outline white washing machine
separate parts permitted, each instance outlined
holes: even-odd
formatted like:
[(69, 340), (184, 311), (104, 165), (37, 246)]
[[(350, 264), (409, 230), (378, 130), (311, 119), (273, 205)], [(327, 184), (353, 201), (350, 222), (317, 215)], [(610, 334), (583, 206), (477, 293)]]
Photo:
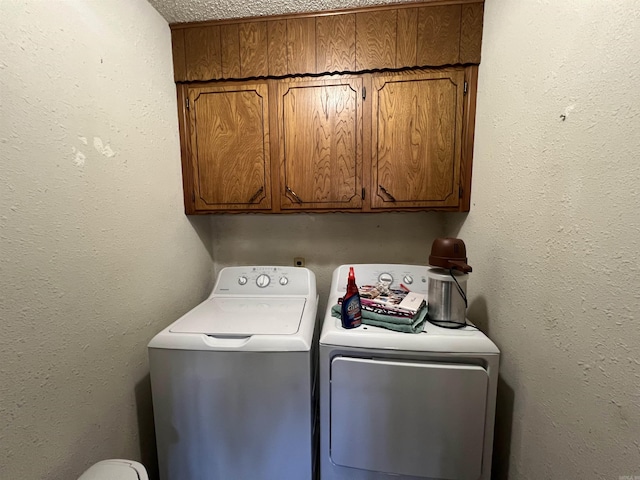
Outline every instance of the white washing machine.
[[(322, 480), (416, 480), (435, 479), (468, 480), (490, 480), (495, 407), (499, 359), (499, 349), (482, 332), (470, 326), (455, 330), (438, 327), (426, 322), (423, 333), (407, 334), (365, 325), (349, 330), (343, 329), (339, 319), (332, 317), (330, 309), (345, 292), (349, 265), (344, 265), (334, 271), (327, 309), (320, 338), (320, 474)], [(416, 292), (427, 294), (427, 266), (366, 264), (354, 265), (357, 285), (375, 285), (379, 279), (390, 281), (395, 288), (402, 284)]]
[(314, 341), (317, 307), (315, 274), (305, 268), (265, 266), (223, 268), (209, 298), (155, 336), (149, 344), (149, 357), (155, 424), (161, 480), (270, 480), (281, 479), (312, 480), (314, 467), (316, 406), (314, 386), (317, 382)]

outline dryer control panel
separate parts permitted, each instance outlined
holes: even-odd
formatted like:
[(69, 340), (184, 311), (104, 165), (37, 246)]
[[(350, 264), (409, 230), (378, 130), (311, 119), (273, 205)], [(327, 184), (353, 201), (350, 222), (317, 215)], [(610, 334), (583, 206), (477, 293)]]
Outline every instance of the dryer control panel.
[[(359, 287), (365, 285), (374, 285), (380, 282), (385, 283), (393, 288), (404, 288), (411, 291), (426, 294), (428, 289), (427, 284), (427, 273), (428, 267), (415, 265), (375, 264), (353, 264), (356, 279), (356, 283)], [(346, 287), (349, 265), (339, 266), (338, 283), (332, 285), (332, 294), (342, 294), (346, 291)], [(333, 290), (336, 286), (338, 290)]]
[(242, 266), (224, 268), (220, 273), (212, 295), (226, 295), (259, 296), (263, 295), (270, 296), (308, 296), (312, 290), (311, 279), (311, 273), (307, 268), (278, 266)]

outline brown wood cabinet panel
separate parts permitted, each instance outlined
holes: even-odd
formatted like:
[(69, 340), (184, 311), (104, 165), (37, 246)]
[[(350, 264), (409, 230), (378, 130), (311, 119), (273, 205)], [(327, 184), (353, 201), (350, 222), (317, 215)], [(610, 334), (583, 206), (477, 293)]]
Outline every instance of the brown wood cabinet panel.
[(417, 64), (425, 66), (435, 66), (459, 63), (459, 49), (461, 10), (461, 5), (447, 5), (443, 6), (432, 6), (419, 8), (418, 16), (417, 49)]
[(348, 72), (479, 63), (482, 39), (483, 0), (440, 0), (394, 6), (390, 5), (316, 14), (295, 14), (286, 16), (246, 19), (235, 22), (227, 20), (204, 22), (192, 25), (172, 25), (172, 44), (174, 60), (174, 75), (176, 82), (340, 72)]
[(245, 77), (268, 76), (268, 59), (267, 22), (248, 22), (239, 24), (241, 74)]
[(398, 9), (397, 26), (397, 40), (396, 67), (399, 68), (417, 65), (417, 32), (418, 8), (405, 8), (403, 9)]
[(184, 34), (184, 30), (171, 30), (172, 44), (172, 48), (174, 71), (174, 82), (184, 81), (186, 78), (185, 44)]
[(462, 5), (461, 20), (460, 47), (460, 56), (459, 61), (464, 64), (467, 63), (480, 64), (480, 59), (482, 38), (483, 16), (483, 3), (474, 3)]
[(194, 180), (194, 206), (196, 211), (269, 209), (271, 205), (268, 103), (268, 88), (266, 82), (235, 84), (216, 84), (188, 87), (187, 93), (190, 104), (189, 113), (191, 166)]
[(189, 121), (188, 109), (186, 108), (187, 90), (187, 86), (183, 84), (177, 85), (178, 113), (178, 122), (179, 128), (182, 171), (183, 191), (183, 196), (186, 214), (192, 214), (196, 213), (194, 204), (195, 200), (193, 171), (191, 159), (190, 142), (188, 133), (189, 129), (188, 125)]
[(475, 124), (475, 118), (477, 94), (478, 65), (472, 65), (465, 68), (465, 78), (468, 84), (467, 93), (464, 98), (463, 127), (462, 137), (461, 170), (460, 186), (461, 186), (461, 194), (460, 211), (470, 211), (470, 204), (473, 155)]
[(355, 14), (345, 14), (341, 15), (333, 15), (322, 17), (318, 17), (316, 21), (316, 37), (317, 57), (316, 66), (318, 72), (329, 72), (354, 71), (356, 66), (355, 61), (356, 56), (355, 47), (356, 30), (355, 29)]
[(343, 209), (362, 208), (362, 79), (332, 76), (324, 79), (293, 79), (280, 81), (278, 85), (278, 109), (280, 176), (280, 206), (284, 210)]
[(222, 74), (221, 52), (220, 39), (220, 26), (191, 27), (184, 31), (185, 43), (186, 75), (186, 80), (190, 81), (197, 80), (207, 80), (221, 78)]
[(458, 207), (460, 203), (460, 181), (464, 83), (464, 69), (458, 68), (416, 73), (377, 74), (373, 76), (372, 179), (372, 208), (435, 207)]
[(240, 49), (239, 28), (238, 24), (226, 24), (221, 26), (222, 69), (222, 78), (241, 78)]
[(289, 74), (316, 73), (316, 46), (315, 42), (316, 36), (315, 26), (316, 18), (295, 18), (287, 20), (287, 65)]
[(278, 76), (286, 75), (288, 73), (287, 64), (287, 24), (286, 20), (268, 21), (268, 65), (269, 75)]
[(356, 70), (362, 70), (392, 68), (396, 67), (396, 40), (397, 10), (388, 10), (356, 13)]

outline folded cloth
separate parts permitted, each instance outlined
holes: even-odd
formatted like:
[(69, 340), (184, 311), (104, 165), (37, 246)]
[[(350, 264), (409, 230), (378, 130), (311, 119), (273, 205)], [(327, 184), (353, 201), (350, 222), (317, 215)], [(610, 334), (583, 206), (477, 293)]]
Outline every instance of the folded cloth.
[(391, 306), (381, 304), (374, 301), (367, 300), (365, 299), (361, 299), (361, 303), (362, 309), (379, 314), (392, 316), (397, 317), (403, 317), (412, 318), (416, 312), (411, 312), (408, 310), (402, 310), (395, 308)]
[[(368, 325), (389, 329), (395, 331), (406, 333), (421, 333), (427, 316), (427, 306), (426, 304), (412, 317), (400, 317), (376, 313), (365, 310), (362, 310), (362, 323)], [(338, 304), (332, 307), (331, 311), (333, 316), (337, 318), (341, 318), (341, 306)]]

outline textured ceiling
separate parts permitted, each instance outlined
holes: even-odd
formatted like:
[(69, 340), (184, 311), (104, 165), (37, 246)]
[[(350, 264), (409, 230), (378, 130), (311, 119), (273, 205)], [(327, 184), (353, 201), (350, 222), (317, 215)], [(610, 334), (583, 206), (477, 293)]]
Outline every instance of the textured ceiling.
[(369, 6), (387, 3), (395, 3), (402, 0), (242, 0), (238, 1), (232, 0), (148, 0), (155, 9), (170, 23), (175, 23), (234, 18), (296, 13)]

